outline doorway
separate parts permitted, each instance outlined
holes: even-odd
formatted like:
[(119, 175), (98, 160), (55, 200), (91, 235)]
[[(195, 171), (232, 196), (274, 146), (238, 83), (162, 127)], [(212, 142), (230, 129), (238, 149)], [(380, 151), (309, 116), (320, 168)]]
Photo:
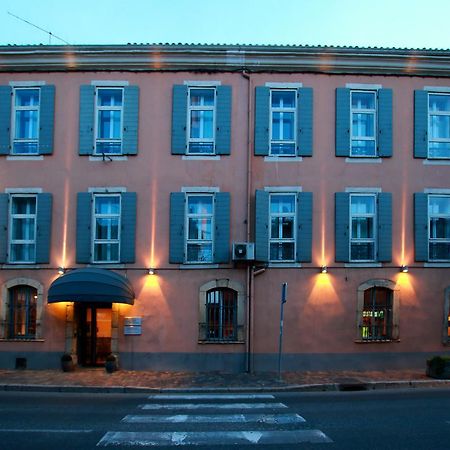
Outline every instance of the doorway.
[(77, 326), (77, 354), (79, 364), (83, 366), (99, 366), (104, 365), (106, 358), (111, 352), (112, 322), (112, 309), (111, 304), (95, 304), (91, 303), (87, 304), (80, 303), (75, 306), (75, 314)]

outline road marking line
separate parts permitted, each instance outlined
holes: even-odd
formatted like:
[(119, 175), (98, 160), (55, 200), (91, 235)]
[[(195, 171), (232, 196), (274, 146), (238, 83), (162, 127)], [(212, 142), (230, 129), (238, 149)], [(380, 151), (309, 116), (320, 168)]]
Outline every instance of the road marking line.
[(94, 431), (92, 430), (79, 430), (57, 429), (0, 429), (0, 433), (4, 432), (11, 433), (90, 433)]
[(274, 395), (268, 394), (154, 394), (148, 396), (148, 399), (165, 400), (227, 400), (241, 400), (245, 399), (249, 400), (260, 399), (275, 399)]
[(304, 418), (297, 414), (294, 413), (290, 414), (235, 414), (213, 415), (188, 415), (184, 414), (180, 415), (128, 415), (123, 418), (121, 422), (128, 423), (183, 423), (258, 423), (275, 425), (280, 424), (302, 423), (306, 422)]
[(319, 443), (332, 443), (333, 441), (325, 434), (319, 430), (295, 430), (291, 431), (237, 431), (177, 432), (107, 432), (97, 444), (97, 446), (121, 445), (134, 446), (169, 446), (192, 445), (207, 445), (208, 447), (218, 445), (225, 445), (278, 444)]
[(287, 408), (287, 406), (282, 403), (226, 403), (222, 404), (202, 403), (184, 403), (162, 404), (158, 404), (142, 404), (137, 407), (144, 410), (155, 410), (166, 409), (170, 410), (175, 409), (186, 409), (190, 410), (201, 409), (269, 409), (274, 409)]

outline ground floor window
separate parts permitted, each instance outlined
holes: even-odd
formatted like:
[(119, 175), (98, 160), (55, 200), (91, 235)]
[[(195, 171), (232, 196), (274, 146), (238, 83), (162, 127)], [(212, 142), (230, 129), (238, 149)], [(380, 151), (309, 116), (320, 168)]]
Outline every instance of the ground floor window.
[(18, 339), (22, 338), (27, 339), (34, 339), (36, 336), (37, 299), (37, 291), (34, 287), (25, 285), (20, 285), (10, 288), (8, 331), (8, 338), (13, 339)]
[(216, 289), (213, 289), (207, 292), (206, 300), (207, 334), (207, 340), (235, 340), (236, 338), (237, 301), (237, 292), (228, 288), (220, 288)]

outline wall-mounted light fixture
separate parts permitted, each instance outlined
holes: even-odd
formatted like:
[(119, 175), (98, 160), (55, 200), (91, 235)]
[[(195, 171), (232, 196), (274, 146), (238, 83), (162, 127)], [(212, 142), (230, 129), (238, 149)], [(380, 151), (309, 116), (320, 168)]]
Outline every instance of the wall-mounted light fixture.
[(65, 268), (63, 267), (58, 267), (58, 273), (59, 275), (63, 275), (65, 272)]
[(148, 271), (148, 275), (154, 275), (155, 273), (155, 269), (153, 268), (149, 268)]
[(320, 273), (324, 274), (328, 273), (328, 267), (326, 265), (322, 265), (320, 269)]
[(407, 265), (401, 265), (400, 270), (401, 273), (408, 273), (409, 271), (409, 269)]

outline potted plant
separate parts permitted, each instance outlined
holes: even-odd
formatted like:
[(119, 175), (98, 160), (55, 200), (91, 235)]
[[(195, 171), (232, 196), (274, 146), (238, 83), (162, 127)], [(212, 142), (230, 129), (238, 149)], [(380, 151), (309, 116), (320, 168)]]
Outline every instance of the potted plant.
[(107, 373), (112, 373), (118, 369), (118, 363), (117, 358), (114, 354), (110, 353), (106, 358), (105, 365), (105, 369)]
[(61, 357), (61, 367), (64, 372), (69, 372), (74, 371), (75, 367), (71, 354), (67, 353), (64, 353)]
[(427, 366), (426, 375), (430, 377), (441, 379), (450, 379), (450, 357), (446, 356), (435, 356), (427, 360)]

